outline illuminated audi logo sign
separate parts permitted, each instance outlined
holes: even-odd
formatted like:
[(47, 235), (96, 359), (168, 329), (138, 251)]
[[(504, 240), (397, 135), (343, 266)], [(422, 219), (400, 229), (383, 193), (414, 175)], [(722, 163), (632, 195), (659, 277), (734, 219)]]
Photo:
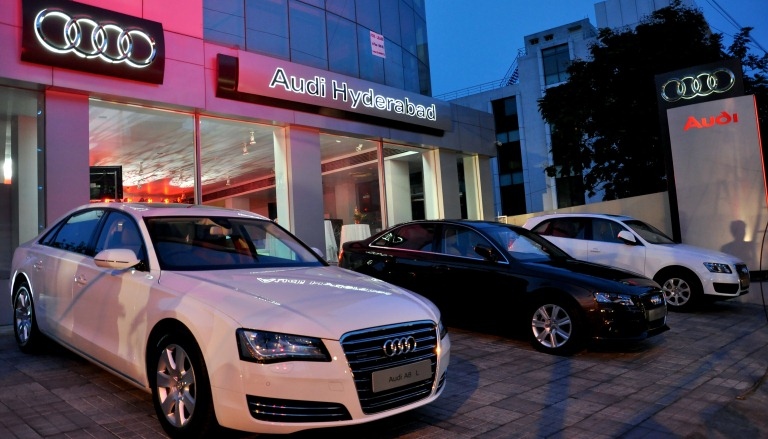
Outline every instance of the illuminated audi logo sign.
[(115, 24), (102, 24), (88, 17), (71, 16), (58, 10), (44, 9), (37, 14), (34, 23), (35, 34), (39, 42), (48, 49), (57, 53), (74, 53), (83, 58), (99, 58), (110, 63), (124, 63), (136, 68), (143, 68), (151, 65), (157, 54), (157, 45), (155, 39), (142, 30), (138, 29), (125, 29)]
[(389, 339), (384, 343), (383, 348), (384, 354), (388, 357), (393, 357), (415, 351), (417, 343), (413, 336), (408, 336), (393, 339)]
[(723, 93), (729, 91), (736, 83), (736, 78), (733, 72), (725, 67), (714, 71), (700, 73), (695, 76), (686, 76), (682, 78), (673, 78), (666, 81), (661, 87), (661, 98), (668, 102), (676, 102), (682, 99), (689, 99), (707, 96), (713, 93)]

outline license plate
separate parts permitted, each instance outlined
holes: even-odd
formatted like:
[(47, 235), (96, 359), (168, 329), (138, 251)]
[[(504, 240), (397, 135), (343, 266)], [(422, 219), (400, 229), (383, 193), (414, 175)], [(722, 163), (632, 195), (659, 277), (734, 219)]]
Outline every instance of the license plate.
[(372, 378), (373, 392), (379, 392), (406, 385), (432, 378), (432, 368), (430, 360), (423, 360), (418, 362), (406, 365), (378, 371), (372, 373)]
[(665, 307), (661, 307), (659, 308), (652, 309), (648, 311), (648, 320), (650, 321), (654, 321), (663, 318), (665, 314)]

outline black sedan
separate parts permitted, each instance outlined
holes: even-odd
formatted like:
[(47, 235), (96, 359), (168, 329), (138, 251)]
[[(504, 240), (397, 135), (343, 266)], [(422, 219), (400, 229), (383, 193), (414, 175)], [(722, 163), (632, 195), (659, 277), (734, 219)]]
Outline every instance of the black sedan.
[(542, 351), (560, 355), (570, 355), (580, 350), (591, 340), (641, 340), (667, 330), (667, 308), (662, 291), (657, 283), (639, 274), (576, 260), (546, 240), (523, 228), (495, 222), (463, 220), (422, 220), (401, 224), (383, 231), (365, 240), (343, 243), (338, 265), (409, 289), (430, 299), (442, 310), (444, 323), (454, 326), (483, 326), (527, 332), (534, 347)]

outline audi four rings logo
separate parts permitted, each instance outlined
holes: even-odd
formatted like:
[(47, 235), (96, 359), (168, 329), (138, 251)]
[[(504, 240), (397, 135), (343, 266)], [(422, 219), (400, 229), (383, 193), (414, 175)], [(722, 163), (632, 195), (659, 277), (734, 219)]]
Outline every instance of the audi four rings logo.
[(665, 82), (661, 87), (661, 97), (668, 102), (676, 102), (682, 99), (689, 99), (707, 96), (713, 93), (723, 93), (728, 91), (735, 85), (736, 81), (734, 73), (725, 67), (711, 72), (700, 73), (695, 76), (688, 76), (681, 78), (672, 78)]
[(133, 67), (142, 68), (149, 66), (157, 55), (156, 40), (141, 29), (124, 29), (114, 24), (101, 24), (91, 18), (83, 17), (73, 17), (63, 12), (49, 9), (44, 9), (38, 13), (35, 19), (35, 33), (40, 43), (50, 50), (57, 53), (73, 53), (84, 58), (98, 58), (111, 63), (125, 63)]
[(393, 339), (389, 339), (384, 343), (383, 348), (384, 352), (387, 357), (392, 357), (412, 352), (415, 350), (417, 343), (413, 336), (408, 336)]

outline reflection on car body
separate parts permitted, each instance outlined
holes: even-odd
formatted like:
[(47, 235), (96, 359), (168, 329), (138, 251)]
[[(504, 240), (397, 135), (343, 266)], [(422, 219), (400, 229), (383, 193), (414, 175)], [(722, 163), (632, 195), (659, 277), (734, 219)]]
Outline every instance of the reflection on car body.
[[(286, 433), (311, 428), (349, 425), (384, 418), (431, 402), (443, 391), (451, 344), (436, 307), (424, 298), (396, 286), (329, 265), (278, 224), (250, 212), (196, 206), (106, 203), (88, 205), (70, 212), (35, 239), (20, 246), (13, 255), (10, 297), (15, 310), (14, 329), (20, 349), (30, 353), (43, 347), (43, 337), (50, 338), (152, 394), (158, 418), (171, 437), (206, 436), (219, 426), (251, 432)], [(393, 340), (412, 339), (407, 350), (385, 351)]]
[(640, 275), (600, 265), (576, 261), (546, 240), (523, 228), (493, 222), (461, 220), (420, 220), (397, 225), (365, 240), (343, 243), (339, 261), (340, 266), (396, 284), (426, 296), (440, 307), (444, 322), (450, 325), (482, 325), (495, 328), (524, 329), (529, 333), (533, 346), (546, 352), (568, 354), (578, 351), (589, 340), (638, 340), (666, 331), (666, 304), (658, 284)]

